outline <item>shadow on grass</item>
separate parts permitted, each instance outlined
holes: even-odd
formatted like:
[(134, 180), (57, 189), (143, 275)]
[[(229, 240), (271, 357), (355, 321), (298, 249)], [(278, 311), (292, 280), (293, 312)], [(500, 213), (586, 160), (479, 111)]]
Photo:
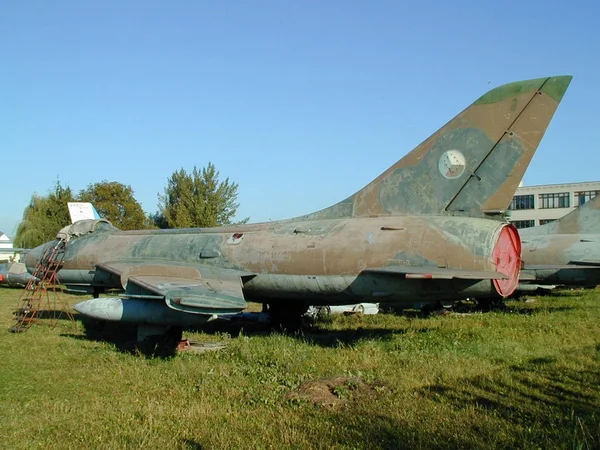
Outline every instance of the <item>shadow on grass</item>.
[(545, 305), (538, 307), (532, 307), (525, 304), (523, 305), (513, 305), (507, 306), (503, 312), (510, 315), (534, 315), (544, 313), (556, 313), (576, 310), (577, 308), (569, 306), (553, 306)]
[[(510, 366), (495, 373), (422, 388), (416, 392), (416, 403), (411, 398), (406, 405), (398, 405), (399, 408), (418, 408), (417, 413), (404, 415), (404, 420), (376, 413), (368, 399), (355, 407), (323, 414), (322, 418), (337, 430), (336, 442), (342, 446), (379, 449), (445, 448), (566, 448), (589, 449), (600, 448), (600, 367), (592, 358), (598, 358), (599, 348), (586, 348), (578, 355), (570, 355), (568, 360), (542, 357), (532, 359), (524, 364)], [(567, 362), (573, 367), (564, 367)]]
[[(176, 345), (171, 345), (170, 341), (166, 343), (160, 342), (146, 342), (138, 343), (137, 338), (137, 328), (133, 325), (116, 322), (104, 322), (86, 318), (81, 319), (84, 334), (63, 334), (63, 336), (70, 337), (74, 339), (101, 342), (107, 342), (113, 345), (119, 352), (135, 355), (141, 355), (151, 358), (170, 358), (176, 355), (177, 352)], [(169, 335), (166, 340), (170, 340)]]
[(303, 330), (302, 333), (296, 335), (304, 341), (312, 345), (316, 345), (329, 348), (336, 348), (342, 346), (352, 346), (363, 340), (388, 340), (392, 339), (394, 335), (405, 334), (407, 330), (403, 329), (372, 328), (366, 329), (362, 328), (342, 330), (325, 330), (314, 326)]
[[(565, 367), (565, 361), (558, 361), (553, 358), (535, 358), (522, 365), (513, 365), (491, 377), (487, 375), (461, 381), (459, 385), (437, 384), (420, 390), (419, 394), (432, 401), (451, 405), (456, 411), (474, 409), (477, 413), (500, 418), (517, 431), (511, 435), (526, 437), (526, 446), (588, 448), (600, 448), (600, 367), (577, 355), (570, 355), (579, 360), (570, 364), (578, 368)], [(589, 354), (599, 351), (588, 347), (582, 351)], [(505, 444), (519, 444), (519, 441)], [(586, 369), (579, 369), (583, 365)]]
[[(284, 334), (312, 345), (330, 348), (337, 348), (343, 346), (352, 346), (365, 339), (382, 340), (392, 339), (396, 335), (407, 333), (407, 328), (372, 328), (354, 327), (341, 330), (333, 330), (321, 327), (318, 323), (307, 325), (295, 332), (289, 332), (276, 329), (265, 323), (261, 323), (237, 321), (233, 322), (223, 321), (215, 321), (197, 329), (189, 329), (190, 332), (199, 332), (210, 335), (219, 335), (224, 333), (234, 338), (241, 336), (267, 336), (273, 334)], [(83, 335), (77, 334), (62, 334), (75, 339), (111, 343), (118, 351), (130, 354), (141, 354), (148, 357), (159, 357), (166, 358), (174, 356), (176, 352), (175, 346), (159, 349), (154, 345), (145, 345), (137, 343), (137, 333), (134, 325), (111, 322), (94, 321), (77, 314), (76, 319), (81, 320), (83, 327)], [(411, 331), (421, 333), (428, 332), (430, 328), (424, 328)]]
[(446, 432), (440, 429), (425, 432), (420, 426), (383, 415), (365, 411), (345, 410), (331, 415), (328, 420), (336, 430), (342, 430), (336, 437), (336, 443), (345, 448), (378, 449), (385, 449), (394, 450), (422, 448), (427, 449), (450, 449), (475, 448), (472, 441), (458, 433)]
[[(361, 316), (356, 315), (355, 323), (348, 323), (346, 329), (334, 330), (326, 326), (333, 320), (329, 316), (312, 323), (307, 322), (298, 332), (288, 332), (273, 328), (268, 324), (255, 321), (236, 320), (228, 321), (216, 321), (206, 324), (199, 328), (188, 330), (215, 335), (225, 333), (233, 337), (242, 336), (263, 336), (275, 333), (282, 333), (301, 340), (311, 345), (329, 348), (337, 348), (341, 346), (352, 346), (363, 340), (390, 340), (396, 335), (405, 334), (409, 328), (387, 327), (372, 328), (363, 326)], [(156, 345), (137, 345), (135, 326), (118, 323), (105, 323), (101, 325), (78, 314), (74, 314), (76, 320), (81, 320), (84, 327), (85, 336), (71, 335), (79, 339), (86, 339), (96, 341), (106, 341), (112, 343), (118, 351), (133, 354), (141, 354), (148, 356), (170, 357), (176, 354), (175, 348), (163, 348), (158, 351)], [(532, 315), (542, 313), (571, 311), (575, 307), (545, 305), (537, 307), (523, 303), (497, 309), (494, 311), (507, 314)], [(474, 302), (465, 302), (459, 304), (457, 309), (462, 313), (478, 313), (487, 314)], [(409, 318), (425, 318), (429, 315), (416, 310), (407, 310), (401, 314), (395, 313)], [(432, 328), (424, 327), (420, 329), (411, 328), (412, 332), (428, 333)], [(346, 320), (352, 321), (352, 316)]]
[(182, 439), (180, 440), (181, 448), (183, 450), (202, 450), (203, 446), (197, 442), (189, 439)]
[[(274, 328), (267, 324), (246, 323), (241, 322), (215, 322), (208, 324), (197, 330), (205, 334), (217, 334), (226, 333), (233, 337), (243, 336), (256, 336), (274, 334), (284, 334), (312, 345), (330, 348), (337, 348), (341, 346), (352, 346), (363, 340), (390, 340), (396, 335), (407, 333), (407, 328), (366, 328), (362, 326), (351, 326), (342, 330), (332, 330), (319, 325), (319, 321), (306, 324), (299, 330), (294, 332)], [(428, 332), (429, 328), (413, 329), (412, 332)]]
[(63, 310), (41, 310), (36, 313), (36, 318), (41, 319), (69, 320), (69, 312), (75, 321), (81, 320), (83, 316), (81, 314), (74, 312), (70, 310), (67, 311)]
[(490, 307), (483, 306), (473, 302), (458, 302), (453, 306), (452, 311), (458, 313), (479, 313), (483, 314), (490, 313), (504, 313), (508, 315), (533, 315), (543, 313), (556, 313), (576, 310), (577, 308), (573, 306), (550, 305), (546, 303), (521, 301), (517, 300), (512, 300), (509, 304), (503, 303)]

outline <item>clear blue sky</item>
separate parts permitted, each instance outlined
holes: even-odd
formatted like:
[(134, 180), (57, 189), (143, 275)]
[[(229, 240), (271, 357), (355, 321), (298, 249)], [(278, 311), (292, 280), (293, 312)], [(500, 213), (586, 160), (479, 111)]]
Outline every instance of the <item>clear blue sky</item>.
[(600, 34), (599, 30), (600, 4), (597, 0), (561, 2), (533, 1), (242, 1), (179, 1), (27, 2), (6, 0), (0, 8), (0, 230), (12, 236), (32, 193), (46, 194), (58, 179), (77, 192), (91, 182), (114, 180), (131, 186), (146, 212), (157, 211), (157, 198), (173, 171), (214, 163), (222, 176), (239, 183), (239, 217), (250, 216), (252, 221), (286, 218), (319, 209), (347, 197), (383, 171), (492, 86), (521, 79), (564, 74), (575, 77), (525, 177), (526, 185), (600, 180), (600, 154), (596, 131), (600, 128)]

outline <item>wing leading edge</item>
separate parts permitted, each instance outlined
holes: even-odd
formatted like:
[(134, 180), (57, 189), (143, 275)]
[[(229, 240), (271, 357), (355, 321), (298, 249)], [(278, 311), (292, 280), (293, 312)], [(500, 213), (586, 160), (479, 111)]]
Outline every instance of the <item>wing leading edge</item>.
[(247, 305), (242, 292), (241, 279), (242, 273), (234, 270), (220, 269), (217, 273), (209, 267), (201, 268), (186, 266), (114, 262), (99, 264), (96, 269), (120, 276), (122, 286), (125, 292), (122, 298), (154, 300), (164, 300), (167, 306), (174, 310), (187, 313), (212, 316), (216, 315), (236, 313), (246, 308)]

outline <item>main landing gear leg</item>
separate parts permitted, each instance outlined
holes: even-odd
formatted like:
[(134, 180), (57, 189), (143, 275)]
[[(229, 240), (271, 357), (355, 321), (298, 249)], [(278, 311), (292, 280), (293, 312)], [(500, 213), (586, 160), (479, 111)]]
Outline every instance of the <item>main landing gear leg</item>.
[(182, 339), (183, 331), (181, 327), (171, 326), (138, 325), (138, 341), (141, 351), (149, 355), (160, 356), (173, 356), (177, 350), (186, 346), (182, 346)]
[(280, 303), (267, 304), (266, 312), (270, 315), (271, 322), (274, 329), (292, 333), (298, 331), (302, 326), (303, 320), (303, 316), (308, 310), (308, 305), (303, 303), (297, 303), (284, 302)]

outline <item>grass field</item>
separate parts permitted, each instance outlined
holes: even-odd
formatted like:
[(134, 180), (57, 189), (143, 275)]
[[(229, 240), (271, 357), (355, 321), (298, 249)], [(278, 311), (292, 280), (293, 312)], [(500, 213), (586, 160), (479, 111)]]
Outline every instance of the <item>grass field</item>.
[(88, 338), (80, 322), (61, 321), (57, 327), (35, 326), (23, 334), (8, 333), (20, 291), (0, 288), (0, 448), (146, 448), (150, 449), (301, 448), (343, 449), (384, 448), (545, 448), (585, 449), (600, 448), (600, 291), (585, 291), (538, 298), (532, 303), (510, 301), (506, 311), (425, 317), (414, 315), (343, 316), (323, 320), (296, 336), (243, 330), (234, 334), (216, 331), (186, 335), (196, 341), (227, 343), (226, 349), (201, 354), (187, 353), (164, 359), (144, 357), (118, 338), (117, 328), (110, 342)]

